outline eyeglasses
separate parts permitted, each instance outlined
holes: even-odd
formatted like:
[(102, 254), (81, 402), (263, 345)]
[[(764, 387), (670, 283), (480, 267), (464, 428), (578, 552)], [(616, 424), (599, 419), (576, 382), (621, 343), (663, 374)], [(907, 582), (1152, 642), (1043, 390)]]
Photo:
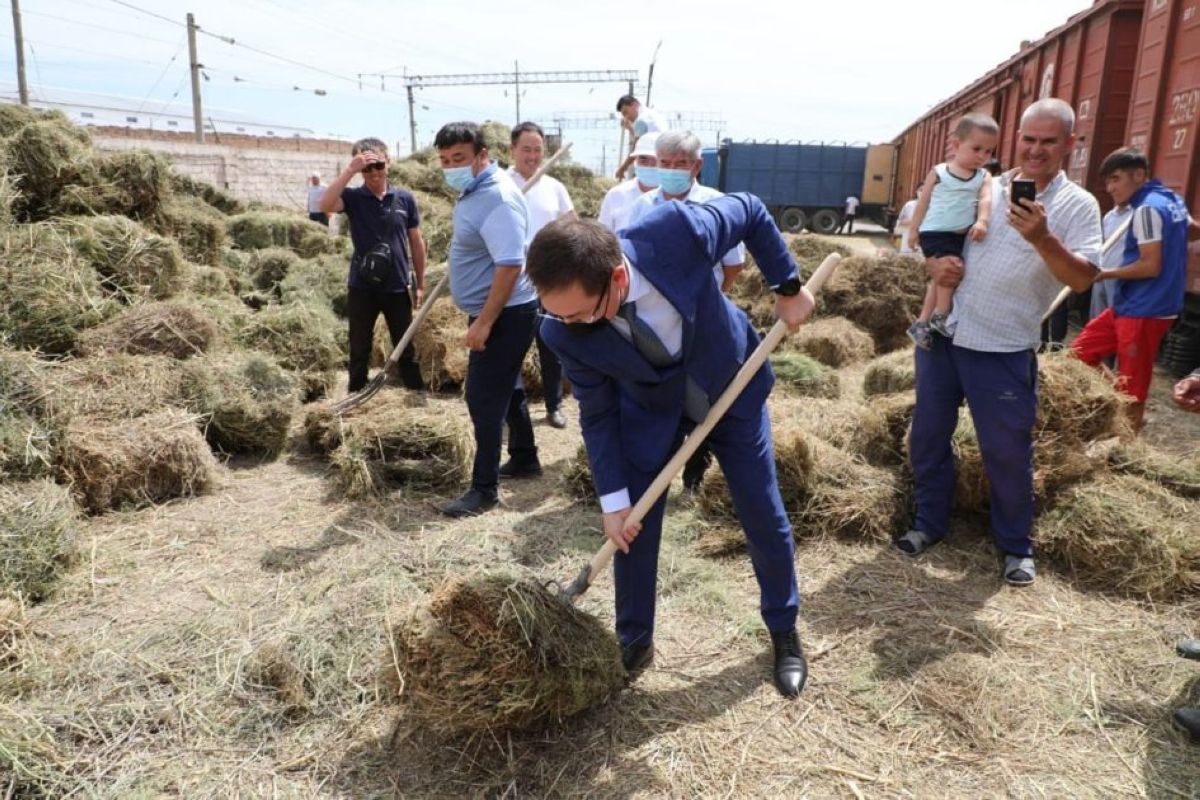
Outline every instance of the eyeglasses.
[(609, 282), (605, 287), (596, 306), (586, 318), (576, 319), (567, 319), (549, 312), (543, 312), (541, 316), (561, 323), (565, 325), (590, 324), (596, 321), (598, 317), (603, 316), (603, 310), (606, 305), (610, 293), (611, 283), (611, 278)]
[(366, 173), (385, 169), (386, 165), (382, 162), (374, 162), (367, 165), (362, 168), (362, 173)]

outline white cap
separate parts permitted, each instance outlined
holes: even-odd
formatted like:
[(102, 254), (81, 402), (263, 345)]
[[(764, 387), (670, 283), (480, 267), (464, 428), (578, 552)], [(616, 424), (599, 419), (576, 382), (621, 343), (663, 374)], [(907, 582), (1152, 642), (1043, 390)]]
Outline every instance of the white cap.
[(310, 178), (317, 178), (319, 179), (321, 177), (319, 172), (318, 171), (314, 171), (310, 174)]
[(656, 144), (659, 134), (658, 132), (649, 132), (638, 138), (635, 148), (631, 155), (634, 157), (645, 156), (656, 157)]

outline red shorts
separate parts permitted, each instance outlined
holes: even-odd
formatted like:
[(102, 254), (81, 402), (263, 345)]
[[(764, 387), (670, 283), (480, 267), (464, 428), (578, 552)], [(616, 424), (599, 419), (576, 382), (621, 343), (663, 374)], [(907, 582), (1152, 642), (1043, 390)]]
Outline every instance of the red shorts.
[(1110, 307), (1088, 323), (1071, 345), (1078, 357), (1087, 364), (1095, 366), (1108, 356), (1116, 356), (1121, 389), (1141, 404), (1146, 401), (1152, 377), (1154, 361), (1159, 345), (1176, 320), (1141, 317), (1118, 317)]

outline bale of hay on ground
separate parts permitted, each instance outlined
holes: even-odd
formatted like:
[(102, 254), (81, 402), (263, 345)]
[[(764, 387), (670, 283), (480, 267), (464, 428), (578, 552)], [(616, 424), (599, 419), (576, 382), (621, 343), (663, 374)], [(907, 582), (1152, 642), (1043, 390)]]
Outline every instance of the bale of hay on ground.
[(876, 359), (868, 365), (863, 378), (863, 393), (867, 396), (882, 395), (909, 391), (915, 389), (915, 376), (914, 353), (912, 348), (898, 350)]
[(887, 433), (888, 449), (882, 453), (882, 459), (876, 460), (867, 454), (868, 461), (878, 466), (899, 465), (905, 460), (907, 451), (907, 439), (911, 426), (916, 399), (915, 390), (901, 393), (878, 396), (871, 399), (868, 405), (872, 413), (883, 420)]
[(1100, 475), (1090, 482), (1081, 483), (1063, 493), (1049, 510), (1039, 516), (1035, 528), (1035, 540), (1040, 550), (1064, 563), (1080, 582), (1095, 588), (1157, 600), (1168, 600), (1200, 592), (1200, 539), (1196, 535), (1197, 503), (1176, 496), (1162, 486), (1135, 475)]
[(71, 137), (84, 144), (90, 141), (87, 130), (73, 125), (62, 111), (43, 109), (12, 103), (0, 104), (0, 139), (6, 139), (14, 135), (27, 125), (37, 122), (42, 122), (59, 126)]
[(597, 499), (585, 445), (580, 444), (573, 456), (566, 460), (559, 481), (559, 489), (562, 494), (570, 499), (582, 502), (593, 502)]
[(777, 351), (770, 356), (770, 362), (778, 383), (793, 393), (808, 397), (833, 398), (840, 396), (841, 390), (838, 374), (814, 359), (801, 353)]
[(25, 350), (17, 350), (6, 347), (0, 337), (0, 408), (10, 411), (20, 411), (32, 414), (41, 414), (45, 411), (48, 389), (44, 377), (49, 365), (37, 357), (35, 353)]
[(46, 370), (41, 380), (45, 390), (45, 417), (56, 419), (56, 424), (62, 424), (78, 416), (110, 421), (129, 420), (179, 403), (181, 399), (181, 374), (178, 361), (167, 356), (142, 356), (119, 353), (99, 358), (70, 360), (59, 363)]
[[(774, 432), (774, 449), (777, 480), (785, 508), (790, 512), (801, 506), (807, 497), (813, 474), (814, 465), (810, 443), (812, 437), (799, 425), (779, 425)], [(723, 472), (719, 469), (708, 469), (696, 493), (697, 501), (701, 510), (710, 516), (729, 519), (735, 518), (733, 504)]]
[(347, 259), (339, 255), (327, 255), (312, 259), (301, 260), (289, 268), (285, 277), (277, 284), (283, 303), (298, 302), (313, 303), (327, 306), (339, 317), (346, 317), (347, 289)]
[(382, 679), (389, 699), (401, 702), (409, 719), (421, 727), (443, 735), (534, 729), (554, 724), (607, 701), (622, 688), (625, 677), (617, 641), (600, 621), (564, 602), (538, 582), (506, 576), (483, 576), (447, 580), (432, 593), (427, 607), (409, 610), (393, 620), (383, 658)]
[(812, 460), (811, 477), (802, 502), (798, 507), (786, 506), (792, 517), (795, 536), (799, 539), (812, 537), (835, 536), (882, 542), (890, 541), (897, 520), (908, 506), (899, 479), (892, 470), (872, 466), (825, 442), (815, 438), (810, 441)]
[(220, 267), (200, 265), (193, 265), (190, 271), (190, 282), (187, 290), (197, 295), (214, 296), (230, 295), (235, 293), (236, 288), (227, 271)]
[(273, 457), (279, 454), (286, 443), (291, 421), (299, 407), (299, 389), (295, 380), (271, 357), (265, 354), (245, 351), (219, 354), (191, 360), (183, 368), (182, 391), (190, 411), (203, 416), (206, 439), (223, 452)]
[(227, 233), (237, 248), (251, 250), (273, 247), (289, 248), (302, 258), (309, 258), (324, 254), (337, 252), (341, 246), (338, 239), (330, 235), (326, 227), (295, 214), (263, 211), (249, 211), (227, 219)]
[(811, 398), (772, 415), (781, 421), (798, 426), (809, 434), (876, 465), (890, 465), (897, 461), (892, 436), (885, 419), (871, 407), (851, 400)]
[(469, 476), (473, 451), (473, 438), (469, 422), (459, 413), (451, 414), (441, 402), (428, 404), (406, 392), (385, 390), (367, 403), (341, 416), (335, 415), (326, 403), (309, 410), (304, 421), (305, 438), (318, 453), (330, 454), (341, 484), (350, 497), (360, 497), (385, 493), (397, 487), (410, 486), (435, 490), (450, 490), (458, 487)]
[(169, 175), (171, 170), (169, 162), (164, 156), (147, 151), (121, 151), (117, 152), (93, 152), (84, 158), (82, 179), (73, 185), (65, 186), (56, 200), (57, 214), (119, 215), (149, 221), (157, 218), (165, 201), (170, 194)]
[[(426, 386), (435, 391), (453, 389), (462, 385), (465, 380), (469, 353), (465, 343), (467, 318), (447, 297), (437, 301), (414, 339), (415, 352)], [(392, 350), (389, 345), (385, 351), (384, 356)]]
[(871, 334), (878, 353), (886, 353), (909, 345), (906, 330), (919, 313), (924, 298), (926, 281), (922, 265), (912, 259), (900, 256), (869, 257), (852, 256), (845, 259), (822, 291), (821, 302), (828, 313), (845, 317)]
[[(421, 191), (413, 191), (421, 218), (421, 231), (426, 244), (428, 264), (444, 262), (448, 257), (450, 242), (453, 230), (452, 220), (453, 214), (453, 201), (437, 194)], [(426, 281), (426, 288), (431, 290), (434, 284), (427, 274)]]
[(225, 293), (205, 296), (182, 296), (176, 299), (196, 307), (218, 328), (222, 338), (228, 341), (237, 341), (254, 316), (254, 312), (232, 294)]
[(332, 311), (315, 305), (295, 302), (284, 305), (265, 307), (248, 318), (244, 327), (236, 334), (239, 342), (246, 348), (259, 350), (276, 355), (282, 366), (300, 375), (307, 398), (323, 396), (329, 389), (336, 376), (336, 372), (345, 362), (345, 332)]
[(870, 335), (856, 325), (841, 317), (827, 317), (805, 324), (792, 340), (792, 347), (829, 367), (838, 368), (848, 364), (875, 357), (874, 342)]
[[(412, 158), (407, 158), (402, 160), (392, 161), (388, 166), (389, 182), (414, 194), (420, 193), (434, 196), (451, 204), (456, 198), (458, 194), (446, 181), (440, 168)], [(423, 217), (425, 209), (421, 209)]]
[(280, 293), (278, 286), (300, 262), (299, 257), (289, 249), (277, 247), (271, 247), (254, 251), (250, 254), (249, 269), (254, 286), (259, 290)]
[(112, 509), (159, 503), (176, 498), (196, 496), (208, 492), (216, 483), (216, 460), (197, 427), (197, 417), (176, 409), (168, 409), (117, 423), (80, 417), (68, 425), (58, 445), (57, 461), (61, 479), (68, 484), (84, 509), (94, 515)]
[(70, 246), (63, 232), (48, 224), (15, 226), (2, 232), (3, 247), (0, 251), (0, 328), (14, 346), (56, 354), (69, 352), (80, 332), (100, 323), (118, 311), (119, 305), (102, 289), (100, 278), (95, 269), (78, 256)]
[(178, 196), (190, 199), (197, 199), (222, 215), (232, 215), (246, 212), (246, 204), (209, 182), (177, 171), (172, 171), (169, 176), (169, 182), (172, 193)]
[(51, 592), (60, 575), (75, 559), (79, 513), (68, 490), (47, 479), (18, 484), (0, 484), (0, 597), (19, 596), (35, 602), (45, 599)]
[(790, 237), (789, 248), (799, 266), (804, 279), (810, 276), (829, 254), (837, 253), (844, 258), (851, 257), (852, 252), (848, 247), (813, 234), (801, 233), (801, 234)]
[(175, 196), (165, 203), (156, 225), (158, 231), (172, 237), (178, 244), (185, 257), (190, 261), (211, 266), (219, 266), (222, 262), (222, 251), (228, 241), (224, 215), (196, 197), (184, 196)]
[(8, 172), (16, 177), (16, 188), (20, 194), (13, 204), (13, 212), (20, 221), (41, 220), (60, 212), (61, 194), (64, 188), (83, 180), (87, 147), (66, 125), (54, 120), (37, 120), (23, 126), (4, 141), (4, 162)]
[(219, 332), (215, 324), (201, 310), (189, 304), (170, 301), (133, 306), (109, 321), (86, 331), (79, 338), (76, 349), (79, 355), (86, 357), (115, 353), (127, 353), (135, 355), (166, 355), (180, 360), (209, 351), (219, 339)]
[(1162, 486), (1178, 496), (1193, 499), (1200, 499), (1200, 459), (1196, 455), (1184, 456), (1162, 452), (1143, 441), (1135, 440), (1122, 443), (1108, 454), (1108, 463), (1115, 472), (1139, 476)]
[(747, 267), (732, 286), (728, 294), (731, 301), (745, 312), (753, 324), (760, 329), (768, 329), (775, 323), (774, 297), (761, 272), (754, 266), (752, 257), (747, 253)]
[(1066, 446), (1117, 436), (1126, 437), (1130, 431), (1125, 410), (1130, 400), (1115, 389), (1100, 371), (1086, 365), (1069, 353), (1046, 355), (1039, 358), (1039, 402), (1037, 432), (1039, 440), (1053, 438), (1063, 440)]
[(9, 408), (0, 395), (0, 482), (12, 482), (36, 479), (48, 475), (51, 471), (54, 441), (54, 432), (33, 415), (17, 408)]
[(107, 287), (126, 297), (167, 298), (182, 290), (189, 280), (188, 267), (177, 245), (171, 239), (157, 235), (133, 220), (120, 216), (71, 217), (63, 222), (72, 244), (81, 257), (95, 269)]

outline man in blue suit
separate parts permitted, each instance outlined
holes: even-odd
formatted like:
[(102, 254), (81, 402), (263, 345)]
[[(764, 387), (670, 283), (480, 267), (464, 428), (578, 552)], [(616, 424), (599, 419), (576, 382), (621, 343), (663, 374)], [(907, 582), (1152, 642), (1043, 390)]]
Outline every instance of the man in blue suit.
[[(594, 220), (562, 219), (545, 226), (530, 244), (526, 270), (550, 319), (543, 320), (542, 337), (561, 359), (580, 407), (581, 426), (603, 515), (604, 534), (615, 543), (616, 626), (626, 668), (634, 675), (652, 663), (657, 561), (664, 509), (662, 498), (640, 524), (626, 524), (632, 498), (642, 495), (681, 441), (703, 417), (759, 342), (747, 317), (723, 295), (712, 277), (712, 265), (739, 243), (744, 242), (777, 295), (776, 314), (794, 330), (813, 312), (813, 297), (801, 287), (795, 261), (761, 201), (749, 194), (735, 194), (701, 204), (664, 203), (617, 236)], [(761, 594), (761, 612), (774, 644), (774, 682), (781, 693), (792, 698), (802, 690), (808, 672), (795, 626), (799, 603), (791, 529), (778, 488), (766, 401), (775, 380), (769, 366), (764, 364), (708, 437), (728, 484), (739, 521), (744, 528)]]

